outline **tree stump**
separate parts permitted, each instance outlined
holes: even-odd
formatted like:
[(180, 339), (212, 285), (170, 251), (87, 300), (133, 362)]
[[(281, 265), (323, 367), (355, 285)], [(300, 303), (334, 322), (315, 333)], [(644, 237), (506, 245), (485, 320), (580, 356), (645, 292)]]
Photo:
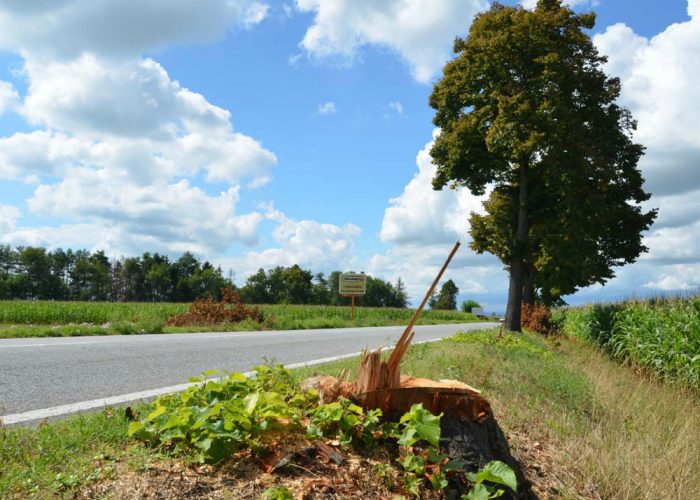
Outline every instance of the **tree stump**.
[[(441, 425), (441, 444), (451, 458), (466, 461), (466, 471), (476, 472), (492, 460), (499, 460), (509, 465), (515, 471), (519, 486), (514, 498), (524, 499), (535, 498), (523, 474), (519, 463), (510, 453), (508, 442), (495, 419), (488, 402), (478, 390), (462, 382), (451, 380), (433, 380), (400, 375), (400, 364), (415, 334), (412, 330), (428, 299), (450, 261), (460, 246), (458, 241), (386, 362), (381, 359), (381, 350), (363, 352), (357, 377), (353, 382), (343, 380), (343, 373), (338, 379), (325, 375), (317, 375), (302, 382), (302, 389), (317, 388), (322, 402), (330, 402), (342, 397), (350, 398), (368, 411), (379, 407), (386, 419), (397, 420), (415, 404), (421, 403), (425, 409), (434, 414), (442, 414)], [(468, 485), (453, 483), (448, 498), (458, 498)], [(508, 493), (501, 498), (509, 498)]]
[[(519, 460), (511, 455), (508, 442), (504, 434), (490, 410), (484, 419), (480, 422), (476, 422), (464, 417), (457, 417), (449, 415), (443, 416), (441, 420), (441, 445), (451, 460), (461, 460), (465, 462), (465, 470), (469, 472), (476, 472), (481, 469), (489, 462), (493, 460), (499, 460), (509, 465), (515, 472), (518, 484), (518, 491), (514, 494), (507, 491), (501, 498), (521, 499), (526, 500), (537, 498), (531, 489), (531, 485), (524, 475)], [(452, 481), (449, 488), (447, 499), (457, 498), (468, 489), (467, 485)]]

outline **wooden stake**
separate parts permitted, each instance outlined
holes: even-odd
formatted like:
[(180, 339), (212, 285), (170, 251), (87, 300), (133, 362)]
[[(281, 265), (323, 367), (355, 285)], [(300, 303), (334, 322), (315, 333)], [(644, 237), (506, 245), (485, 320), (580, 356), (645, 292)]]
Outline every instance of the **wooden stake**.
[[(401, 337), (397, 343), (395, 348), (390, 357), (388, 363), (390, 374), (392, 378), (391, 383), (395, 383), (398, 385), (390, 385), (390, 387), (397, 387), (400, 382), (400, 377), (398, 367), (412, 339), (412, 335), (409, 339), (409, 336), (430, 297), (435, 289), (442, 276), (461, 244), (458, 240), (455, 245), (432, 284)], [(394, 377), (398, 380), (393, 380)]]

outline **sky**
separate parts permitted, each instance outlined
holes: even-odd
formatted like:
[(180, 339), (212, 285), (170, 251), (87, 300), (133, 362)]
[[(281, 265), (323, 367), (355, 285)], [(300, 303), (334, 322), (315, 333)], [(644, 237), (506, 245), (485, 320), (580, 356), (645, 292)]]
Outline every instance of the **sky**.
[[(356, 270), (394, 281), (403, 278), (413, 303), (419, 302), (457, 238), (464, 244), (446, 274), (460, 289), (459, 300), (474, 298), (489, 311), (504, 311), (508, 277), (497, 258), (469, 251), (468, 214), (481, 209), (481, 200), (465, 190), (433, 192), (430, 182), (435, 169), (428, 152), (435, 133), (428, 98), (450, 56), (453, 38), (466, 35), (473, 16), (491, 5), (487, 0), (180, 0), (174, 3), (166, 0), (0, 0), (0, 243), (106, 251), (115, 257), (158, 251), (176, 258), (187, 250), (233, 271), (239, 284), (259, 268), (298, 264), (315, 271)], [(571, 304), (699, 289), (700, 281), (700, 0), (569, 0), (575, 11), (597, 11), (597, 23), (591, 34), (598, 49), (610, 59), (603, 69), (623, 82), (621, 101), (639, 121), (635, 139), (648, 149), (639, 164), (653, 198), (645, 206), (659, 208), (658, 220), (643, 238), (649, 249), (636, 263), (617, 269), (617, 276), (606, 285), (589, 287), (566, 299)], [(527, 9), (536, 2), (522, 0)]]

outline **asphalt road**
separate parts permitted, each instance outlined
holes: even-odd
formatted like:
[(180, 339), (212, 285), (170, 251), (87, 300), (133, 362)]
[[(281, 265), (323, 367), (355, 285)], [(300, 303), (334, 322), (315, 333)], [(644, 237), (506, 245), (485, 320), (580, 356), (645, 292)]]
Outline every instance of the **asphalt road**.
[[(115, 396), (134, 395), (133, 400), (142, 398), (135, 393), (183, 384), (191, 377), (213, 368), (235, 371), (247, 371), (267, 358), (286, 364), (294, 364), (361, 351), (365, 347), (393, 346), (405, 327), (386, 327), (259, 332), (173, 334), (54, 338), (0, 339), (0, 415), (12, 416), (35, 410), (47, 409)], [(416, 326), (414, 343), (453, 335), (457, 330), (471, 330), (493, 326), (492, 322), (463, 324)], [(62, 409), (52, 415), (61, 415), (74, 410)]]

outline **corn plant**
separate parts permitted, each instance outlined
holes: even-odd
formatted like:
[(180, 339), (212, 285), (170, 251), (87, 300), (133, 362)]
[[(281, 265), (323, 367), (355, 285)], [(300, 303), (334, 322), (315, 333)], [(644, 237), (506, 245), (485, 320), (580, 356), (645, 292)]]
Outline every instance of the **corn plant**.
[(567, 310), (564, 322), (564, 331), (568, 335), (599, 346), (610, 353), (612, 357), (621, 361), (628, 361), (648, 369), (663, 378), (685, 382), (695, 389), (700, 389), (700, 298), (653, 299), (646, 301), (631, 301), (615, 304), (588, 306)]

